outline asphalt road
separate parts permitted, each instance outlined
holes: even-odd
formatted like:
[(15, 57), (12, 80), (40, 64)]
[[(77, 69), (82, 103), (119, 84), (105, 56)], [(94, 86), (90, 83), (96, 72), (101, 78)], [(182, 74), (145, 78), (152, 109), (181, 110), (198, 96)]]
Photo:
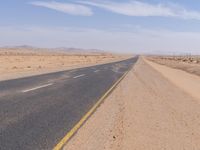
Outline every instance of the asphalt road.
[(70, 130), (112, 85), (128, 70), (131, 68), (138, 58), (136, 57), (128, 60), (118, 62), (72, 70), (53, 73), (18, 79), (5, 81), (0, 81), (0, 150), (31, 150), (52, 149)]

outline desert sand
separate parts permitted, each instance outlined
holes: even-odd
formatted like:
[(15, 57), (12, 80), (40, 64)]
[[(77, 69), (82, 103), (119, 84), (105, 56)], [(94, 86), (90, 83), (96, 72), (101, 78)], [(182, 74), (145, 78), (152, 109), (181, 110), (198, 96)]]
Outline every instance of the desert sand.
[(173, 68), (178, 69), (191, 73), (195, 74), (199, 76), (200, 76), (200, 56), (152, 56), (147, 58), (149, 59), (147, 60), (150, 60), (159, 64), (165, 65)]
[(148, 64), (149, 64), (155, 68), (158, 71), (165, 77), (172, 82), (178, 87), (188, 93), (192, 96), (200, 100), (200, 92), (199, 94), (200, 88), (200, 77), (194, 74), (186, 73), (184, 73), (184, 70), (177, 69), (171, 68), (151, 62), (146, 60)]
[(120, 55), (108, 53), (73, 53), (56, 52), (45, 50), (47, 51), (37, 51), (12, 49), (8, 49), (4, 50), (5, 49), (0, 49), (0, 80), (4, 80), (11, 79), (28, 76), (41, 74), (46, 73), (59, 71), (76, 68), (89, 66), (99, 64), (107, 63), (122, 60), (130, 57), (130, 55)]
[[(64, 147), (65, 150), (77, 150), (75, 149), (85, 150), (134, 150), (200, 150), (200, 102), (199, 95), (193, 95), (192, 90), (196, 91), (199, 87), (195, 84), (199, 82), (199, 76), (194, 76), (184, 71), (181, 72), (181, 77), (177, 83), (171, 78), (175, 77), (177, 80), (180, 74), (177, 70), (161, 65), (155, 64), (141, 58), (134, 67), (111, 94), (106, 98), (104, 102), (82, 127), (77, 133)], [(186, 90), (178, 84), (184, 84), (185, 86), (189, 79), (192, 83), (188, 85), (191, 88)], [(183, 80), (187, 77), (187, 81)], [(196, 85), (193, 88), (192, 84)]]

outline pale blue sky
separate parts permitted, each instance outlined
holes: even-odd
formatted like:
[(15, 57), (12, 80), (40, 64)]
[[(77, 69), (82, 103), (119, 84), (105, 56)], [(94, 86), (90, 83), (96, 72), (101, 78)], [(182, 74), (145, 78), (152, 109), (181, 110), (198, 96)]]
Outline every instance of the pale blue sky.
[(124, 52), (171, 52), (175, 53), (184, 52), (200, 53), (200, 1), (192, 0), (139, 0), (106, 0), (108, 1), (100, 0), (40, 0), (36, 1), (32, 0), (5, 0), (0, 2), (0, 35), (0, 46), (15, 45), (29, 45), (41, 47), (64, 47), (94, 48)]

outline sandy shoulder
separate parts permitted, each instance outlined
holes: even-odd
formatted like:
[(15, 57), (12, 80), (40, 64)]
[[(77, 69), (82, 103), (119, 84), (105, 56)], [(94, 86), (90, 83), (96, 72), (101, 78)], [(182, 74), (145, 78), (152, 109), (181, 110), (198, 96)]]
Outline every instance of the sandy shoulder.
[(150, 65), (164, 76), (172, 82), (177, 86), (182, 89), (186, 92), (195, 97), (199, 99), (200, 101), (200, 77), (196, 75), (188, 73), (182, 70), (172, 68), (149, 61), (145, 59), (146, 63), (148, 63)]
[(112, 150), (138, 150), (158, 150), (162, 149), (173, 150), (189, 150), (193, 149), (196, 150), (200, 149), (200, 108), (199, 99), (192, 96), (176, 86), (159, 72), (150, 65), (141, 59), (126, 77), (84, 125), (65, 147), (66, 150), (74, 150), (78, 149), (85, 150), (103, 150), (101, 149)]

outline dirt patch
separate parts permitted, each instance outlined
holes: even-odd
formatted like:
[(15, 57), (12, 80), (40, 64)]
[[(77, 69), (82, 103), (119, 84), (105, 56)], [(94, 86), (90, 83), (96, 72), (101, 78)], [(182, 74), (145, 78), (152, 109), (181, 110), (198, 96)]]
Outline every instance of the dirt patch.
[(196, 150), (200, 149), (200, 106), (199, 99), (195, 98), (188, 93), (176, 86), (173, 82), (169, 80), (154, 68), (141, 59), (140, 59), (134, 68), (129, 73), (126, 77), (113, 92), (97, 110), (94, 114), (85, 124), (64, 148), (67, 150), (74, 150), (78, 149), (85, 150), (100, 150), (104, 149), (109, 150), (117, 150), (115, 149), (124, 150), (147, 150), (151, 149), (156, 150), (164, 149), (171, 150), (188, 150), (192, 149)]

